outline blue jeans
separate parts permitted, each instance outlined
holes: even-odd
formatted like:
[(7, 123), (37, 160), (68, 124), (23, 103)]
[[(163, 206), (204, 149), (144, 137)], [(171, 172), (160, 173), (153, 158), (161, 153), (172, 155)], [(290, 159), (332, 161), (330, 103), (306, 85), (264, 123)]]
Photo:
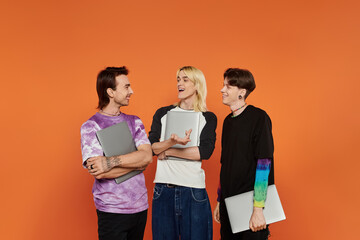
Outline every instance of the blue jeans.
[(202, 189), (179, 186), (167, 184), (163, 184), (155, 183), (152, 205), (152, 228), (153, 240), (178, 240), (181, 235), (181, 240), (212, 240), (213, 230), (211, 208), (206, 189)]

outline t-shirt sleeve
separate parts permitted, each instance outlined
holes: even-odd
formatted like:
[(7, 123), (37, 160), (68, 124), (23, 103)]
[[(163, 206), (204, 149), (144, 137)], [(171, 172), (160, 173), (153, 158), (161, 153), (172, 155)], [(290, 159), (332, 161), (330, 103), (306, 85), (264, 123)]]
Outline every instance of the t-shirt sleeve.
[(271, 120), (267, 114), (264, 111), (262, 115), (259, 119), (257, 126), (255, 138), (255, 158), (258, 159), (273, 159), (274, 147), (272, 132), (272, 125)]
[(161, 121), (161, 117), (165, 114), (162, 114), (162, 109), (158, 109), (155, 114), (154, 114), (152, 123), (150, 132), (149, 133), (149, 140), (151, 143), (152, 144), (156, 142), (159, 142), (161, 134), (161, 128), (162, 126)]
[(103, 151), (101, 146), (96, 136), (96, 131), (100, 130), (100, 127), (93, 121), (89, 120), (82, 125), (80, 130), (81, 134), (81, 142), (82, 158), (82, 162), (84, 167), (85, 162), (88, 158), (98, 156), (104, 156)]
[(205, 160), (210, 158), (213, 152), (215, 147), (216, 135), (217, 119), (216, 115), (210, 112), (205, 112), (204, 115), (206, 122), (206, 123), (200, 134), (200, 143), (199, 145), (200, 159)]
[(134, 139), (136, 147), (138, 147), (141, 145), (146, 144), (150, 144), (150, 142), (148, 138), (146, 133), (145, 128), (140, 118), (136, 117), (135, 117), (134, 121), (135, 125)]

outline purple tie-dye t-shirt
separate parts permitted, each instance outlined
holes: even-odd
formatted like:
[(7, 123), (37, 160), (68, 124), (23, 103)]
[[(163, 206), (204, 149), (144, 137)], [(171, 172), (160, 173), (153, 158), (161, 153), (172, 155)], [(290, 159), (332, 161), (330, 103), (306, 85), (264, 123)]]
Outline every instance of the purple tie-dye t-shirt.
[[(95, 179), (92, 191), (96, 208), (101, 211), (115, 213), (123, 213), (125, 214), (141, 212), (148, 208), (148, 198), (144, 175), (141, 173), (119, 184), (116, 183), (114, 179)], [(96, 135), (97, 131), (108, 127), (123, 121), (127, 122), (137, 147), (143, 144), (150, 144), (145, 131), (143, 123), (137, 116), (122, 114), (115, 117), (107, 116), (97, 113), (82, 125), (81, 130), (81, 141), (83, 164), (88, 158), (96, 156), (103, 156), (103, 152), (101, 146), (98, 141)]]

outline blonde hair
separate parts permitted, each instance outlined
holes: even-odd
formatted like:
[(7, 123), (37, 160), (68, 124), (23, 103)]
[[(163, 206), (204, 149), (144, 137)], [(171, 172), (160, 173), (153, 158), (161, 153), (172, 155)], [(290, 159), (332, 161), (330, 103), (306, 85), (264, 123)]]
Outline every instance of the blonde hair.
[[(183, 71), (185, 74), (195, 86), (196, 90), (197, 89), (196, 93), (196, 98), (194, 104), (194, 111), (199, 112), (207, 112), (206, 101), (207, 90), (205, 77), (201, 70), (191, 66), (185, 66), (180, 68), (177, 71), (177, 78), (179, 75), (180, 71)], [(180, 105), (180, 101), (174, 105), (178, 106)]]

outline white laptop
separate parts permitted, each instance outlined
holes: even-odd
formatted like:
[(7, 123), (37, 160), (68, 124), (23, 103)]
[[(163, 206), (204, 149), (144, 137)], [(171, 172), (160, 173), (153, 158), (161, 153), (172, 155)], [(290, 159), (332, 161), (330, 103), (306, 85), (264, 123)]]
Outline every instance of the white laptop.
[(185, 136), (185, 131), (192, 129), (190, 136), (190, 141), (185, 145), (177, 144), (172, 147), (175, 148), (185, 148), (189, 147), (198, 146), (200, 141), (200, 136), (199, 129), (201, 112), (190, 112), (172, 111), (168, 111), (167, 115), (164, 139), (169, 139), (171, 136), (171, 134), (176, 134), (182, 138)]
[[(119, 123), (98, 131), (96, 133), (98, 139), (102, 147), (104, 154), (108, 157), (127, 154), (137, 150), (136, 146), (129, 128), (127, 123), (128, 122), (124, 121)], [(142, 172), (141, 170), (134, 170), (130, 172), (115, 179), (116, 183), (118, 184), (125, 181), (134, 176)]]
[[(233, 234), (234, 233), (242, 232), (249, 229), (249, 222), (252, 214), (253, 208), (253, 190), (245, 193), (239, 194), (225, 199), (225, 202)], [(275, 185), (269, 185), (267, 191), (267, 197), (265, 203), (265, 209), (264, 207), (263, 212), (267, 225), (275, 222), (281, 221), (286, 219), (280, 200), (277, 190)]]

